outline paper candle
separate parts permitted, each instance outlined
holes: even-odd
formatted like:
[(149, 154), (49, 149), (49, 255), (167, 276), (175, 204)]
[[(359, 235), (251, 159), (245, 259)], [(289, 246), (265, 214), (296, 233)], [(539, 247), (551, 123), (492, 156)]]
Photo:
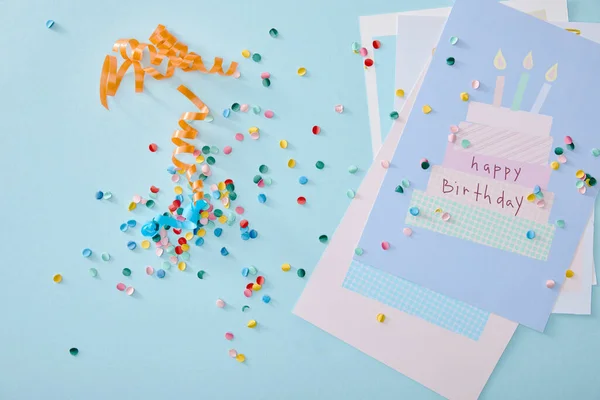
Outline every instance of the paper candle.
[(555, 64), (546, 72), (545, 77), (546, 81), (543, 85), (531, 109), (531, 113), (538, 114), (540, 111), (548, 95), (551, 88), (551, 84), (550, 83), (555, 81), (557, 77), (557, 64)]
[(511, 106), (511, 110), (515, 111), (519, 110), (522, 102), (529, 78), (529, 71), (533, 66), (532, 52), (529, 52), (523, 61), (523, 67), (527, 70), (522, 73), (518, 83), (517, 90), (513, 99), (513, 102)]
[[(497, 107), (501, 106), (503, 94), (505, 78), (504, 76), (497, 76), (495, 89), (494, 94), (493, 102), (493, 106)], [(500, 48), (494, 58), (494, 65), (496, 69), (500, 70), (504, 70), (507, 66), (506, 61), (503, 56)]]

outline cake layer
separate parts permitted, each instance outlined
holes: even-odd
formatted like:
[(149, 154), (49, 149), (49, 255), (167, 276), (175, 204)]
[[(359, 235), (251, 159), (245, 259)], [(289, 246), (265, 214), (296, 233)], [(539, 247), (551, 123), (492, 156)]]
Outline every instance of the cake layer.
[(447, 147), (442, 166), (479, 176), (491, 178), (497, 181), (512, 183), (531, 188), (538, 185), (543, 189), (547, 188), (552, 170), (547, 166), (543, 166), (539, 164), (526, 163), (468, 151), (449, 143)]
[(552, 124), (552, 117), (523, 111), (515, 111), (502, 107), (498, 107), (488, 104), (472, 101), (469, 103), (466, 120), (469, 122), (502, 128), (509, 130), (513, 130), (527, 134), (536, 136), (549, 137)]
[[(553, 139), (549, 136), (544, 137), (540, 136), (531, 135), (513, 130), (478, 124), (461, 122), (459, 126), (459, 131), (457, 134), (457, 139), (454, 144), (458, 150), (492, 156), (520, 162), (542, 165), (547, 165), (552, 147)], [(463, 140), (469, 140), (469, 145), (465, 148), (463, 148)]]
[(555, 194), (547, 191), (543, 192), (544, 207), (540, 207), (536, 201), (530, 203), (526, 198), (532, 192), (532, 188), (491, 179), (440, 166), (433, 166), (426, 191), (428, 195), (436, 196), (466, 205), (475, 206), (501, 214), (540, 223), (548, 222)]
[[(418, 207), (420, 211), (418, 215), (414, 216), (407, 212), (405, 223), (414, 227), (419, 227), (443, 234), (474, 242), (539, 260), (546, 261), (548, 257), (556, 226), (549, 224), (540, 224), (525, 219), (505, 215), (482, 208), (460, 203), (436, 196), (432, 196), (421, 191), (414, 190), (411, 198), (410, 207)], [(452, 216), (449, 221), (443, 221), (439, 213), (434, 213), (438, 207)], [(529, 240), (525, 234), (531, 230), (535, 232), (535, 238)], [(419, 235), (418, 229), (413, 229), (413, 235)]]

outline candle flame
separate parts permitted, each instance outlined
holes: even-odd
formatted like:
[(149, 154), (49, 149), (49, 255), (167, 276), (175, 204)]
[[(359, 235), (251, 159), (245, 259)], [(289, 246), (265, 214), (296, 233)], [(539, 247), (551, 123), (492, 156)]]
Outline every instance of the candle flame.
[(524, 59), (523, 62), (523, 67), (528, 70), (531, 70), (533, 67), (533, 63), (532, 52), (530, 51)]
[(545, 75), (545, 78), (548, 82), (552, 82), (556, 80), (557, 76), (557, 70), (558, 64), (556, 63), (550, 68), (548, 70)]
[(494, 58), (494, 66), (499, 70), (504, 70), (506, 67), (507, 66), (506, 61), (501, 51), (501, 49), (499, 49), (495, 57)]

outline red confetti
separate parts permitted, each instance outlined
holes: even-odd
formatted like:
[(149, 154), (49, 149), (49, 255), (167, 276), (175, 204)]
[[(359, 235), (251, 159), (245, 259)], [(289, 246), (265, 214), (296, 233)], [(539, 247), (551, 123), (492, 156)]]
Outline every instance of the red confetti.
[(368, 58), (364, 60), (364, 65), (368, 67), (374, 66), (373, 65), (374, 63), (372, 59)]
[(240, 221), (240, 226), (241, 228), (245, 228), (248, 227), (248, 221), (244, 219)]
[(254, 284), (252, 283), (248, 283), (250, 284), (247, 284), (246, 288), (250, 290), (252, 290)]
[(224, 181), (225, 185), (232, 184), (233, 184), (233, 180), (229, 179), (227, 179)]
[(306, 202), (306, 198), (302, 196), (301, 196), (297, 198), (297, 203), (301, 205), (304, 205)]
[(178, 242), (181, 246), (182, 245), (187, 243), (187, 241), (184, 237), (180, 237), (178, 240)]
[(175, 247), (175, 253), (179, 255), (183, 253), (183, 251), (181, 247), (182, 246), (179, 246)]
[(172, 213), (176, 211), (178, 207), (173, 204), (172, 204), (168, 206), (169, 211), (173, 212)]
[(181, 234), (182, 230), (183, 229), (179, 229), (173, 228), (173, 232), (177, 235)]
[(177, 200), (174, 200), (172, 204), (177, 208), (179, 208), (181, 206), (181, 202), (180, 201), (176, 199)]
[(151, 152), (155, 152), (159, 149), (158, 148), (157, 144), (153, 143), (151, 143), (148, 147)]
[(380, 41), (378, 40), (374, 40), (372, 44), (374, 49), (379, 49), (381, 45)]
[(256, 280), (256, 283), (260, 284), (258, 285), (263, 285), (265, 281), (265, 278), (262, 276), (258, 276)]
[(312, 133), (315, 135), (319, 134), (321, 132), (321, 128), (318, 126), (316, 125), (312, 127)]
[(158, 193), (160, 189), (154, 186), (151, 186), (150, 189), (151, 192), (154, 193)]

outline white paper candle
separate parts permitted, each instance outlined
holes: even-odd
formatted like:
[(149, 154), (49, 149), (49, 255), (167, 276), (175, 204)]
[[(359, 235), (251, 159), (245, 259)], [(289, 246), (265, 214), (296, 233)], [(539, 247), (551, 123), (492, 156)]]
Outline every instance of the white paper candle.
[(555, 81), (557, 77), (557, 68), (558, 64), (554, 64), (545, 74), (546, 83), (544, 83), (531, 109), (531, 113), (535, 114), (539, 114), (542, 107), (550, 91), (551, 87), (550, 83)]
[[(496, 83), (493, 100), (493, 105), (496, 107), (500, 107), (502, 103), (503, 92), (504, 88), (505, 78), (504, 76), (497, 76)], [(507, 65), (500, 48), (494, 58), (494, 64), (495, 68), (501, 71), (505, 69)]]

